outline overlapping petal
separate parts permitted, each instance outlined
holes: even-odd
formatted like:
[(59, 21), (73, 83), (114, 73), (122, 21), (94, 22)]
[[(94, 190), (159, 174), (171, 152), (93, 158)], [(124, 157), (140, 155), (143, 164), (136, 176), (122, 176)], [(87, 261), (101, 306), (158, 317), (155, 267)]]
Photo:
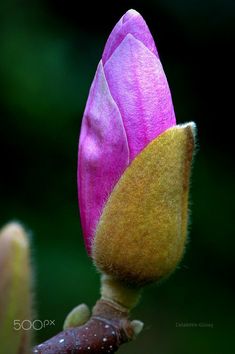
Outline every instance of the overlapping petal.
[(153, 53), (158, 57), (157, 50), (152, 36), (150, 32), (146, 23), (141, 15), (137, 11), (133, 10), (129, 10), (119, 21), (114, 28), (109, 37), (105, 46), (102, 58), (104, 64), (108, 60), (115, 50), (120, 44), (127, 35), (128, 34), (132, 34), (135, 38), (139, 40)]
[(120, 111), (123, 121), (130, 149), (130, 156), (131, 160), (151, 141), (167, 129), (176, 123), (174, 111), (169, 87), (160, 60), (141, 42), (135, 38), (132, 34), (128, 34), (111, 56), (104, 66), (105, 75), (109, 86), (110, 91)]
[(79, 145), (78, 176), (78, 181), (79, 201), (82, 225), (86, 244), (88, 251), (90, 251), (92, 240), (96, 226), (104, 205), (114, 186), (129, 163), (129, 151), (125, 132), (121, 116), (119, 110), (110, 93), (104, 74), (102, 62), (100, 62), (92, 85), (84, 114), (82, 125)]

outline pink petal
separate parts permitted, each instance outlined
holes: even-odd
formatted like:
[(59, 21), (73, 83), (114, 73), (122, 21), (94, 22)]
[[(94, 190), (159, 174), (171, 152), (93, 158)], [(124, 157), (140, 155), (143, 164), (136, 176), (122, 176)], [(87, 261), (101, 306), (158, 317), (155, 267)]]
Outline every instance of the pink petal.
[(111, 94), (117, 104), (121, 114), (127, 136), (130, 152), (131, 161), (148, 143), (170, 127), (176, 124), (175, 116), (171, 96), (166, 77), (159, 59), (140, 41), (136, 39), (133, 35), (128, 34), (114, 52), (104, 66), (105, 75), (108, 83)]
[(105, 46), (102, 58), (104, 64), (108, 60), (115, 50), (120, 44), (127, 35), (128, 33), (132, 34), (135, 38), (139, 40), (153, 53), (158, 57), (157, 50), (154, 41), (146, 23), (142, 17), (137, 11), (133, 10), (129, 10), (119, 21), (114, 28), (109, 37)]
[(86, 106), (82, 123), (79, 145), (78, 168), (78, 182), (79, 202), (81, 218), (85, 241), (88, 252), (90, 251), (95, 229), (105, 203), (114, 186), (129, 163), (129, 150), (121, 116), (119, 110), (110, 93), (104, 74), (102, 62), (100, 62), (90, 92)]

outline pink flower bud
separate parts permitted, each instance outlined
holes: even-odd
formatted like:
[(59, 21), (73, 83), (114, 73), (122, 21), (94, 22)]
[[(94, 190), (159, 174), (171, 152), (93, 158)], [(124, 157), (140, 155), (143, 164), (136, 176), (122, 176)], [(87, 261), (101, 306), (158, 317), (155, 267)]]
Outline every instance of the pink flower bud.
[(95, 231), (103, 209), (114, 187), (126, 169), (137, 155), (154, 139), (170, 127), (176, 124), (174, 111), (169, 87), (151, 34), (145, 22), (139, 13), (130, 9), (120, 20), (114, 28), (109, 37), (90, 90), (83, 118), (79, 145), (78, 166), (78, 192), (82, 226), (87, 249), (90, 253)]

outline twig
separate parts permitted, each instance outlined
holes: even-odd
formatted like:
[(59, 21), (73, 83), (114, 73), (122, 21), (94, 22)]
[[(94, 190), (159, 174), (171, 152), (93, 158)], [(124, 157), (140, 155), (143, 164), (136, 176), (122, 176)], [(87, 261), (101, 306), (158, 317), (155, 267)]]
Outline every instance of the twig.
[(121, 344), (125, 343), (133, 339), (135, 335), (135, 331), (134, 326), (130, 320), (128, 319), (129, 311), (116, 303), (106, 300), (99, 300), (93, 309), (92, 315), (89, 321), (85, 325), (78, 327), (70, 328), (61, 332), (45, 342), (34, 347), (31, 353), (46, 354), (103, 354), (111, 354), (117, 351)]

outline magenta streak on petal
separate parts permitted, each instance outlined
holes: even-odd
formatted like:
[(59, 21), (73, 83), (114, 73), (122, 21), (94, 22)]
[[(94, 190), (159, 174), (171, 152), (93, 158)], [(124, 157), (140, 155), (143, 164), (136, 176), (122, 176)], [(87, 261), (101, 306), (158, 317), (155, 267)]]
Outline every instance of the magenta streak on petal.
[(110, 93), (104, 74), (102, 62), (100, 62), (92, 85), (83, 118), (79, 146), (78, 169), (78, 184), (79, 202), (81, 218), (85, 241), (88, 253), (90, 253), (95, 230), (102, 211), (103, 207), (116, 183), (129, 163), (129, 152), (126, 135), (120, 113), (117, 106)]
[(104, 66), (105, 75), (109, 86), (110, 91), (121, 113), (127, 136), (130, 152), (130, 159), (133, 160), (136, 155), (140, 153), (147, 144), (167, 129), (176, 124), (175, 116), (171, 96), (166, 77), (159, 59), (141, 42), (135, 38), (129, 33)]
[(150, 32), (146, 23), (142, 17), (137, 11), (133, 10), (129, 10), (119, 21), (114, 28), (109, 37), (105, 46), (102, 58), (104, 65), (111, 56), (115, 50), (120, 44), (127, 35), (128, 33), (132, 34), (135, 38), (139, 40), (153, 53), (158, 57), (157, 50), (152, 36)]

